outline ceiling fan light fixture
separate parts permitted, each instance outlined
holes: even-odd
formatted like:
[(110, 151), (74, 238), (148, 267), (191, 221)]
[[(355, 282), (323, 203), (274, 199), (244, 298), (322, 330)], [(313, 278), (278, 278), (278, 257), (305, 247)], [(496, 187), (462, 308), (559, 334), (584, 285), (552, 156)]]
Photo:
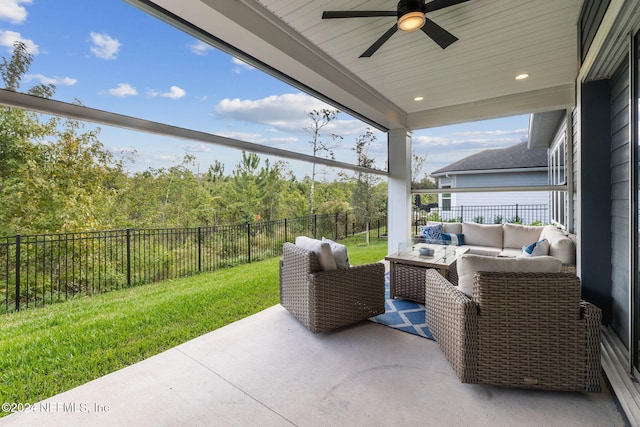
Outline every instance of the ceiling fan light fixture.
[(420, 11), (412, 11), (405, 14), (399, 17), (397, 25), (399, 30), (407, 32), (411, 32), (419, 29), (424, 25), (426, 21), (425, 14)]

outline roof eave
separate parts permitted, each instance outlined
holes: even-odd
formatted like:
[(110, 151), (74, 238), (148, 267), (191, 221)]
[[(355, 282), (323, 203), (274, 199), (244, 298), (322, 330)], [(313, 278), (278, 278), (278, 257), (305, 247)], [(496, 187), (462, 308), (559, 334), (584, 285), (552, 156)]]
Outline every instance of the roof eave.
[(436, 171), (430, 174), (431, 177), (442, 177), (452, 175), (462, 175), (481, 174), (504, 173), (514, 173), (537, 172), (548, 172), (548, 166), (539, 166), (537, 167), (520, 168), (502, 169), (490, 169), (478, 170), (440, 171)]

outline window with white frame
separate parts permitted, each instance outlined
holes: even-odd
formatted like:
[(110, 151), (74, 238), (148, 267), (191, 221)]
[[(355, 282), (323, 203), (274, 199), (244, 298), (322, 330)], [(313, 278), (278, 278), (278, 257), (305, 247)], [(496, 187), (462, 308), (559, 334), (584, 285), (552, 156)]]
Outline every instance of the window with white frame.
[[(441, 205), (441, 209), (444, 211), (450, 211), (451, 209), (451, 193), (442, 193), (441, 196), (441, 201), (442, 201)], [(440, 188), (446, 189), (451, 188), (451, 185), (444, 185)]]
[[(566, 162), (567, 156), (567, 146), (566, 123), (558, 132), (549, 151), (549, 185), (563, 185), (567, 184)], [(567, 210), (568, 204), (567, 196), (567, 191), (552, 191), (550, 194), (549, 213), (551, 222), (563, 226), (567, 226), (568, 214)]]

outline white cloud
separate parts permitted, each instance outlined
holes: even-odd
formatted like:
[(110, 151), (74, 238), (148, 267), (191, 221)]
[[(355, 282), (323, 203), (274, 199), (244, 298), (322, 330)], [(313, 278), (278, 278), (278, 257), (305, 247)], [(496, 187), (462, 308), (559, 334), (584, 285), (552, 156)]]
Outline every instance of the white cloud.
[(262, 138), (262, 134), (258, 133), (241, 132), (225, 131), (220, 132), (216, 132), (216, 136), (217, 135), (229, 138), (236, 139), (249, 142), (254, 142), (261, 138)]
[(521, 134), (528, 135), (528, 128), (521, 128), (523, 129), (502, 130), (498, 129), (494, 130), (480, 131), (473, 131), (457, 132), (452, 135), (460, 136), (492, 136), (515, 135), (523, 135)]
[(197, 144), (181, 145), (179, 148), (183, 149), (185, 152), (190, 153), (208, 153), (213, 151), (212, 146), (213, 145), (202, 143), (195, 143)]
[(242, 70), (252, 70), (256, 69), (254, 67), (239, 59), (234, 57), (232, 60), (233, 64), (237, 66), (232, 71), (236, 74), (240, 74)]
[(50, 84), (68, 86), (72, 86), (77, 83), (77, 79), (72, 78), (68, 77), (60, 77), (56, 76), (52, 77), (48, 77), (42, 74), (28, 74), (24, 76), (24, 81), (29, 82), (35, 80), (42, 84)]
[(17, 32), (13, 31), (6, 30), (4, 31), (0, 31), (0, 46), (6, 47), (9, 51), (13, 51), (13, 45), (18, 41), (24, 43), (26, 47), (28, 52), (33, 55), (39, 54), (39, 47), (32, 40), (23, 38), (21, 34)]
[[(424, 170), (429, 173), (455, 162), (463, 158), (477, 153), (483, 150), (505, 148), (526, 141), (528, 134), (528, 128), (515, 128), (511, 130), (500, 129), (486, 130), (455, 131), (438, 135), (412, 135), (412, 148), (415, 153), (421, 155), (427, 154), (427, 162)], [(422, 133), (437, 133), (438, 129), (418, 131)]]
[(299, 139), (295, 137), (266, 137), (259, 133), (241, 132), (225, 131), (220, 132), (216, 132), (216, 134), (222, 136), (243, 141), (272, 146), (280, 146), (287, 145), (299, 142)]
[(203, 56), (208, 55), (209, 51), (213, 50), (213, 47), (199, 40), (198, 40), (193, 43), (188, 45), (188, 47), (192, 53), (196, 54), (197, 55)]
[(299, 139), (294, 137), (281, 137), (277, 138), (269, 138), (268, 140), (273, 143), (277, 145), (285, 145), (295, 143), (299, 141)]
[[(242, 121), (249, 123), (272, 126), (276, 132), (288, 132), (301, 133), (311, 124), (307, 113), (313, 110), (331, 109), (332, 107), (323, 102), (303, 93), (290, 94), (276, 95), (256, 100), (224, 99), (217, 104), (214, 110), (218, 118)], [(342, 135), (357, 135), (362, 133), (367, 127), (364, 123), (354, 120), (337, 119), (323, 130), (327, 133), (334, 133)]]
[(186, 91), (183, 89), (177, 86), (171, 86), (169, 92), (166, 92), (159, 95), (162, 97), (166, 97), (172, 99), (178, 99), (183, 97), (186, 95)]
[(177, 86), (171, 86), (169, 92), (165, 92), (163, 93), (153, 89), (147, 90), (147, 95), (150, 97), (164, 97), (172, 99), (178, 99), (183, 97), (187, 94), (185, 90)]
[(103, 59), (116, 59), (116, 55), (122, 45), (118, 40), (113, 38), (107, 34), (91, 32), (90, 35), (92, 46), (89, 50), (97, 57)]
[(137, 90), (128, 83), (119, 83), (116, 88), (112, 88), (108, 90), (108, 93), (114, 96), (120, 97), (133, 96), (138, 94)]
[(0, 20), (8, 21), (14, 24), (20, 24), (24, 23), (27, 17), (27, 13), (26, 9), (21, 5), (23, 4), (28, 5), (32, 3), (32, 0), (0, 0)]

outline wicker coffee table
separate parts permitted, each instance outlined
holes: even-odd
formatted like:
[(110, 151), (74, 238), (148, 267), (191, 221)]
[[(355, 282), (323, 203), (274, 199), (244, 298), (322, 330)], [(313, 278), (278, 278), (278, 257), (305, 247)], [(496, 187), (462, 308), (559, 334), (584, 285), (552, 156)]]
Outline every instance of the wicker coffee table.
[[(467, 251), (456, 246), (418, 243), (398, 252), (385, 257), (390, 264), (390, 299), (399, 297), (416, 301), (425, 304), (425, 274), (427, 269), (436, 269), (441, 275), (449, 280), (452, 284), (457, 285), (457, 270), (456, 261), (458, 255)], [(430, 256), (419, 255), (419, 247), (426, 247), (434, 249), (434, 255)]]

